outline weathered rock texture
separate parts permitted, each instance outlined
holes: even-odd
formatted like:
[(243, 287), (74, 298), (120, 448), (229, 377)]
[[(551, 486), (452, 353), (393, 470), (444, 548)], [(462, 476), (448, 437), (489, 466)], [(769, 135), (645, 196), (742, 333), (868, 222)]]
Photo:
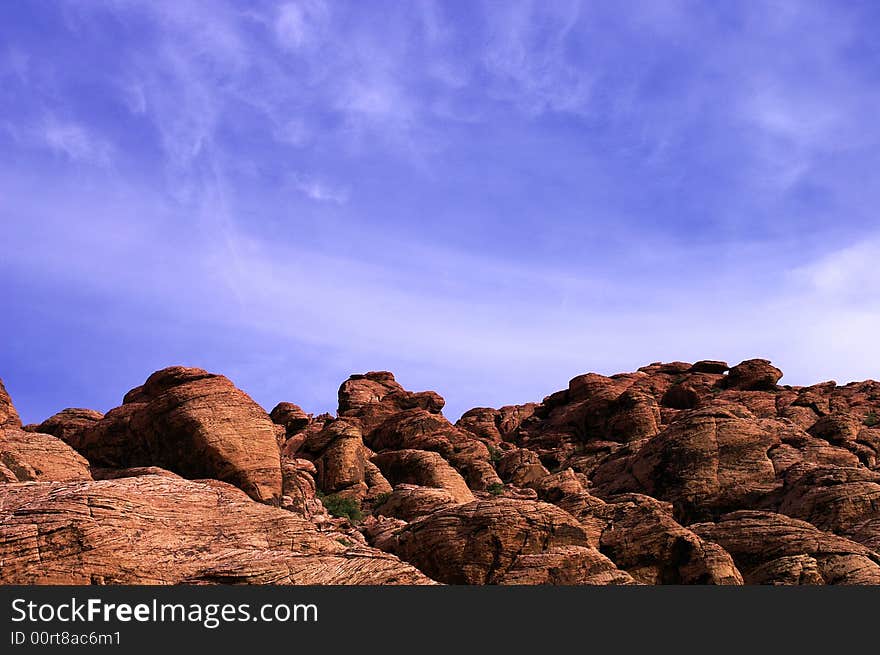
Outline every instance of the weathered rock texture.
[(200, 369), (172, 367), (157, 372), (150, 376), (143, 386), (129, 392), (123, 405), (113, 410), (84, 431), (68, 435), (69, 443), (95, 466), (121, 468), (158, 465), (189, 478), (211, 478), (235, 484), (256, 500), (277, 502), (282, 494), (280, 456), (274, 426), (266, 412), (226, 378)]
[(90, 480), (89, 463), (68, 445), (51, 435), (28, 432), (15, 428), (0, 430), (0, 482), (55, 481)]
[(197, 582), (287, 583), (612, 584), (880, 584), (880, 383), (872, 381), (799, 387), (781, 385), (782, 372), (765, 359), (752, 359), (735, 365), (709, 359), (696, 362), (655, 363), (618, 375), (583, 374), (540, 402), (469, 410), (454, 425), (443, 415), (444, 399), (434, 391), (409, 392), (387, 371), (350, 376), (339, 388), (337, 414), (312, 415), (291, 402), (279, 402), (269, 415), (224, 377), (198, 369), (172, 367), (153, 374), (105, 415), (86, 409), (66, 409), (39, 424), (23, 427), (8, 395), (0, 382), (0, 583), (166, 583)]
[(2, 380), (0, 380), (0, 429), (11, 427), (21, 427), (21, 421), (16, 410), (4, 385)]
[(315, 584), (418, 584), (431, 582), (417, 570), (394, 557), (371, 548), (346, 546), (330, 534), (320, 534), (312, 523), (292, 513), (256, 503), (238, 489), (224, 483), (188, 481), (175, 476), (150, 475), (92, 482), (0, 485), (0, 562), (0, 584), (169, 584), (180, 583)]
[(77, 444), (81, 439), (83, 434), (101, 420), (104, 416), (99, 412), (90, 409), (74, 408), (67, 408), (47, 419), (33, 429), (35, 431), (52, 435), (70, 444)]
[(551, 581), (551, 570), (555, 580), (571, 584), (612, 583), (629, 583), (632, 579), (591, 546), (585, 529), (570, 515), (552, 505), (538, 502), (499, 499), (491, 501), (477, 501), (448, 509), (441, 509), (402, 528), (384, 541), (384, 548), (413, 563), (421, 570), (439, 581), (455, 584), (543, 584)]

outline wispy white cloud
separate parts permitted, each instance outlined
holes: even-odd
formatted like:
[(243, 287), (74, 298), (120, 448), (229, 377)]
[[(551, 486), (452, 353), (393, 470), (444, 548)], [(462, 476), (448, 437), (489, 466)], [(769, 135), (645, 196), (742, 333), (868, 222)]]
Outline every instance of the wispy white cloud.
[[(453, 409), (535, 399), (589, 368), (610, 374), (658, 359), (773, 357), (794, 381), (875, 375), (878, 312), (868, 290), (880, 286), (874, 263), (880, 254), (876, 238), (835, 250), (828, 243), (803, 254), (797, 248), (811, 236), (784, 222), (798, 211), (766, 200), (793, 192), (806, 179), (836, 191), (850, 183), (849, 202), (873, 207), (870, 168), (859, 167), (861, 179), (827, 169), (829, 157), (877, 143), (878, 90), (843, 59), (853, 27), (806, 6), (732, 32), (681, 3), (646, 3), (635, 12), (605, 12), (595, 3), (490, 3), (463, 22), (448, 3), (419, 3), (412, 12), (349, 11), (317, 0), (247, 7), (219, 2), (134, 3), (120, 0), (109, 4), (70, 3), (85, 19), (107, 13), (146, 22), (137, 46), (114, 49), (115, 96), (161, 157), (142, 164), (143, 178), (164, 169), (163, 182), (82, 174), (91, 193), (65, 179), (8, 199), (21, 180), (0, 166), (6, 207), (24, 218), (5, 233), (16, 253), (2, 261), (35, 284), (84, 290), (119, 312), (82, 318), (130, 329), (139, 315), (191, 332), (234, 332), (263, 345), (332, 353), (345, 375), (361, 368), (403, 368), (413, 384), (442, 388)], [(3, 120), (21, 144), (49, 149), (72, 162), (106, 165), (126, 154), (88, 113), (58, 110), (45, 121)], [(425, 201), (400, 210), (391, 194), (413, 179), (424, 185)], [(743, 229), (709, 230), (724, 212), (738, 216)], [(31, 77), (33, 62), (22, 60), (6, 73)], [(34, 268), (30, 245), (39, 238), (44, 264)], [(777, 224), (785, 237), (773, 241), (756, 234)], [(669, 180), (669, 196), (650, 195), (657, 179)], [(57, 87), (36, 93), (39, 103), (55, 102)], [(394, 212), (413, 212), (392, 226), (379, 220)], [(439, 196), (471, 202), (432, 207)], [(690, 210), (709, 226), (680, 216)], [(370, 180), (380, 165), (388, 180)], [(602, 252), (606, 237), (620, 251)], [(787, 54), (784, 42), (804, 45)], [(621, 245), (606, 233), (628, 236)], [(81, 221), (68, 220), (73, 205)]]
[(350, 192), (349, 187), (333, 184), (314, 176), (297, 173), (290, 175), (290, 182), (294, 189), (303, 194), (312, 200), (320, 202), (329, 202), (339, 204), (345, 204), (348, 200)]
[(545, 3), (521, 2), (501, 6), (492, 5), (490, 37), (484, 57), (485, 66), (496, 80), (490, 90), (497, 97), (512, 102), (532, 114), (540, 114), (546, 110), (579, 113), (587, 111), (596, 72), (589, 69), (583, 62), (576, 64), (567, 58), (567, 39), (581, 16), (580, 2)]
[(865, 310), (877, 311), (880, 318), (880, 294), (874, 293), (875, 289), (880, 289), (880, 268), (877, 264), (880, 260), (880, 235), (863, 239), (857, 242), (832, 251), (805, 265), (795, 268), (792, 272), (793, 280), (802, 285), (806, 292), (815, 295), (822, 305), (829, 308), (844, 305), (856, 305)]
[(330, 19), (331, 9), (329, 4), (320, 0), (300, 0), (296, 2), (285, 2), (278, 10), (275, 28), (278, 41), (283, 48), (294, 50), (312, 47), (321, 41)]
[(61, 122), (51, 118), (45, 121), (40, 128), (42, 138), (47, 146), (51, 149), (61, 153), (73, 160), (106, 165), (111, 161), (112, 146), (108, 142), (92, 133), (81, 124), (69, 122)]
[(52, 115), (48, 115), (41, 120), (27, 124), (13, 123), (7, 120), (3, 124), (4, 130), (19, 144), (26, 147), (47, 150), (73, 163), (107, 167), (113, 164), (115, 149), (111, 142), (84, 124), (70, 120), (62, 120)]

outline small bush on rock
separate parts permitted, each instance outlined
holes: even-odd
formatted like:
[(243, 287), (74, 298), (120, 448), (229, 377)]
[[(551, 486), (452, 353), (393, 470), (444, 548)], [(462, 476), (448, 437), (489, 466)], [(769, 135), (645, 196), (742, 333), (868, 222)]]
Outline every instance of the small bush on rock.
[(322, 493), (317, 493), (318, 497), (329, 513), (333, 516), (339, 518), (346, 518), (353, 523), (358, 523), (363, 517), (359, 501), (355, 499), (347, 498), (332, 494), (326, 495)]

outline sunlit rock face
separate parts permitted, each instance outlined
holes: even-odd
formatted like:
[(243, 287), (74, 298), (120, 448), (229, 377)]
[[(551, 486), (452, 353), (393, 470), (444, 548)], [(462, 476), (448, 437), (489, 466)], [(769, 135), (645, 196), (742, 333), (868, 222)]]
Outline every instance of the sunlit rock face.
[(172, 367), (154, 373), (106, 415), (83, 408), (66, 408), (36, 425), (22, 426), (8, 392), (0, 387), (0, 582), (17, 584), (212, 583), (277, 584), (763, 584), (880, 584), (880, 384), (868, 381), (841, 386), (828, 381), (805, 387), (781, 386), (782, 372), (763, 358), (734, 365), (709, 360), (653, 364), (615, 376), (585, 373), (539, 401), (497, 408), (475, 407), (453, 424), (443, 414), (444, 400), (436, 391), (406, 391), (388, 371), (352, 375), (339, 389), (337, 414), (315, 416), (284, 399), (268, 414), (227, 378), (199, 369)]

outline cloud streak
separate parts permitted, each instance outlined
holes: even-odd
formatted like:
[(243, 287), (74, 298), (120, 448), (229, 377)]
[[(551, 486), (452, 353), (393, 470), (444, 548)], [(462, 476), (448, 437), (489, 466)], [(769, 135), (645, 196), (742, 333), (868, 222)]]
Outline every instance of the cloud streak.
[[(819, 3), (786, 11), (772, 3), (722, 9), (680, 3), (645, 3), (628, 13), (589, 3), (420, 3), (408, 7), (311, 2), (276, 3), (71, 3), (47, 29), (78, 56), (65, 58), (27, 37), (30, 27), (6, 10), (3, 30), (10, 52), (0, 73), (16, 102), (0, 100), (3, 145), (17, 158), (0, 166), (1, 208), (9, 254), (0, 267), (11, 288), (12, 312), (33, 322), (27, 331), (8, 323), (0, 334), (12, 347), (0, 357), (0, 374), (23, 398), (20, 409), (33, 421), (57, 409), (62, 396), (106, 410), (121, 392), (102, 379), (115, 367), (133, 386), (153, 368), (183, 360), (230, 373), (265, 406), (286, 398), (319, 410), (331, 409), (336, 386), (349, 372), (391, 367), (412, 388), (439, 388), (453, 416), (470, 407), (538, 399), (587, 369), (614, 374), (659, 359), (772, 357), (793, 383), (875, 376), (880, 357), (871, 334), (878, 326), (875, 231), (877, 70), (864, 55), (878, 18), (867, 9)], [(67, 385), (50, 398), (39, 382), (51, 376)], [(61, 371), (91, 371), (89, 382)]]

